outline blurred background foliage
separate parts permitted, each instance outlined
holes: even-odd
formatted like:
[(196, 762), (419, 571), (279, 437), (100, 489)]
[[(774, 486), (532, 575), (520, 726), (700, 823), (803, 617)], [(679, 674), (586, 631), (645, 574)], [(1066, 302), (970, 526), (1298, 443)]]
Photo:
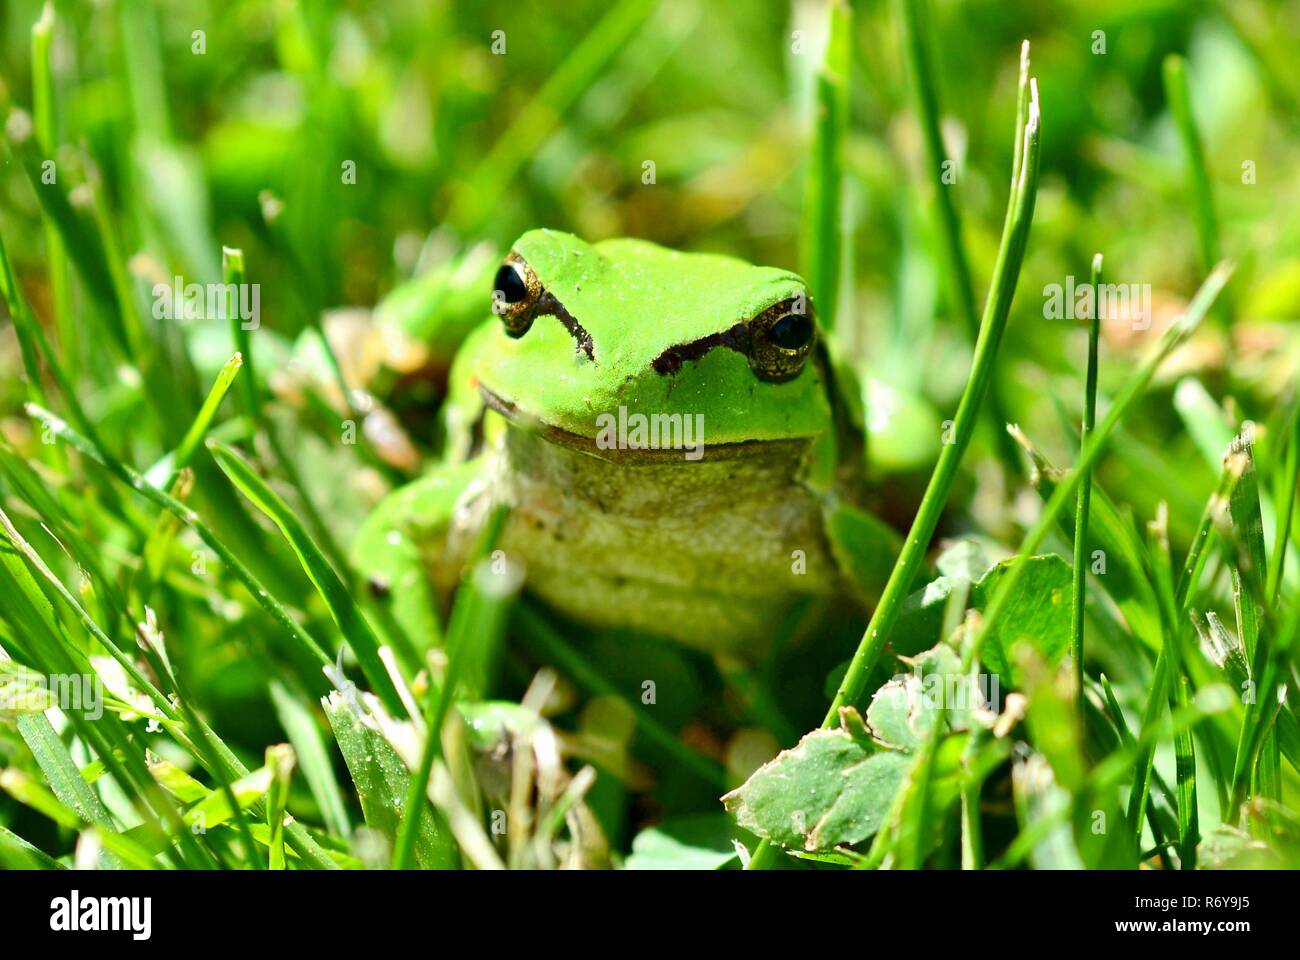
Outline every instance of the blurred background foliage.
[[(824, 3), (617, 0), (592, 3), (389, 1), (59, 2), (50, 48), (52, 107), (42, 155), (56, 157), (59, 180), (79, 210), (96, 209), (109, 268), (119, 263), (144, 336), (117, 336), (115, 305), (54, 250), (11, 126), (0, 172), (0, 229), (22, 288), (110, 447), (141, 468), (174, 449), (234, 346), (226, 321), (151, 321), (154, 283), (221, 281), (221, 246), (240, 247), (262, 296), (257, 371), (288, 403), (274, 414), (323, 524), (341, 545), (371, 504), (434, 453), (434, 417), (446, 356), (468, 324), (487, 317), (490, 272), (517, 234), (536, 225), (570, 230), (592, 240), (625, 235), (797, 269), (814, 81), (826, 29)], [(1160, 68), (1168, 53), (1184, 53), (1215, 199), (1222, 253), (1239, 261), (1229, 309), (1170, 362), (1162, 383), (1194, 373), (1235, 420), (1266, 415), (1297, 379), (1300, 302), (1300, 2), (1263, 0), (930, 0), (931, 52), (977, 298), (982, 302), (1005, 213), (1020, 41), (1031, 40), (1044, 120), (1037, 217), (999, 366), (1008, 413), (1061, 465), (1073, 459), (1086, 345), (1084, 325), (1044, 318), (1044, 287), (1085, 278), (1093, 252), (1104, 252), (1108, 281), (1152, 285), (1155, 321), (1145, 334), (1114, 325), (1102, 337), (1102, 398), (1203, 278), (1184, 154), (1166, 100)], [(845, 152), (846, 258), (838, 328), (851, 356), (922, 410), (903, 472), (902, 524), (965, 381), (971, 344), (950, 292), (892, 6), (875, 0), (855, 3), (850, 119)], [(224, 736), (255, 754), (269, 738), (263, 665), (232, 641), (276, 629), (253, 604), (235, 605), (212, 585), (174, 579), (171, 618)], [(1174, 536), (1185, 543), (1220, 470), (1185, 428), (1164, 390), (1126, 425), (1098, 479), (1143, 518), (1168, 498)], [(337, 442), (337, 396), (275, 384), (292, 359), (312, 365), (301, 338), (327, 310), (351, 320), (330, 328), (346, 366), (398, 412), (416, 453), (377, 461)], [(319, 617), (322, 610), (285, 547), (250, 518), (224, 479), (203, 456), (193, 501), (277, 593)], [(1019, 518), (985, 435), (975, 449), (950, 527), (1005, 536)], [(0, 98), (35, 115), (31, 32), (44, 6), (35, 0), (9, 0), (0, 11)], [(432, 352), (433, 378), (408, 376), (418, 364), (371, 362), (369, 340), (345, 337), (379, 303)], [(38, 437), (19, 407), (29, 396), (11, 323), (0, 325), (0, 427), (16, 449), (40, 460)], [(84, 515), (110, 576), (132, 562), (131, 507)], [(313, 664), (297, 665), (305, 686), (325, 687)], [(808, 709), (820, 715), (820, 681)], [(107, 481), (87, 488), (115, 498)]]
[[(624, 234), (796, 268), (811, 89), (825, 22), (818, 2), (756, 4), (625, 0), (615, 4), (471, 3), (60, 3), (52, 52), (58, 145), (71, 187), (82, 174), (82, 148), (101, 169), (106, 205), (122, 213), (120, 241), (138, 287), (179, 274), (186, 282), (218, 280), (222, 244), (244, 249), (269, 331), (292, 339), (323, 308), (373, 305), (405, 280), (445, 264), (481, 240), (499, 252), (523, 229), (544, 224), (596, 239)], [(1165, 101), (1159, 65), (1170, 51), (1188, 55), (1192, 93), (1216, 196), (1224, 253), (1241, 259), (1234, 313), (1246, 338), (1258, 322), (1291, 321), (1300, 305), (1299, 185), (1295, 181), (1300, 4), (1263, 2), (932, 2), (931, 18), (944, 127), (979, 298), (989, 273), (1003, 214), (1019, 42), (1031, 39), (1044, 113), (1042, 193), (1004, 363), (1012, 413), (1028, 418), (1050, 392), (1079, 397), (1075, 384), (1055, 378), (1078, 375), (1082, 333), (1042, 319), (1039, 290), (1084, 274), (1093, 250), (1105, 252), (1110, 280), (1154, 285), (1157, 313), (1190, 292), (1200, 275), (1183, 157)], [(968, 352), (951, 304), (925, 199), (920, 144), (889, 4), (857, 4), (846, 187), (849, 242), (843, 336), (876, 372), (948, 409), (962, 385)], [(49, 317), (51, 296), (32, 186), (10, 162), (0, 176), (0, 225), (37, 314)], [(3, 75), (14, 103), (31, 105), (30, 31), (42, 4), (12, 0), (3, 13)], [(186, 347), (196, 366), (212, 373), (228, 354), (222, 331), (192, 331)], [(1223, 384), (1224, 353), (1205, 346), (1189, 363)], [(88, 338), (62, 347), (103, 375), (103, 352)], [(1277, 370), (1244, 366), (1233, 375), (1266, 378), (1246, 385), (1274, 393), (1285, 380)], [(1106, 346), (1131, 353), (1135, 338), (1118, 332)], [(341, 182), (346, 161), (355, 163), (355, 183)], [(655, 163), (655, 183), (642, 183), (645, 162)], [(1255, 183), (1242, 183), (1246, 161), (1254, 165)], [(173, 430), (189, 420), (178, 404)], [(280, 210), (269, 227), (267, 203)]]

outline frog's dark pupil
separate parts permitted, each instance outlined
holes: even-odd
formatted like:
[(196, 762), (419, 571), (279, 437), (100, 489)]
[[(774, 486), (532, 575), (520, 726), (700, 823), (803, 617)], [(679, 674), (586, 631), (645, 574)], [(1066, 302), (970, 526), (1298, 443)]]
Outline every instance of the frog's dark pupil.
[(807, 315), (791, 313), (780, 318), (771, 326), (768, 332), (769, 339), (779, 347), (789, 350), (798, 350), (808, 343), (812, 335), (812, 324)]
[(506, 304), (517, 304), (527, 297), (527, 287), (519, 269), (512, 264), (508, 263), (501, 266), (496, 274), (494, 282), (494, 290)]

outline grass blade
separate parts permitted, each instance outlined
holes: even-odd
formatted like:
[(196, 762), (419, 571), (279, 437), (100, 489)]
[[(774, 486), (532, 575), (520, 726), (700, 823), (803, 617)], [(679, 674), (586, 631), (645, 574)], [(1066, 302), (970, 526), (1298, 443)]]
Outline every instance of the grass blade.
[(829, 332), (836, 326), (843, 243), (841, 222), (843, 143), (848, 123), (853, 17), (852, 9), (845, 0), (832, 0), (828, 5), (829, 28), (825, 54), (815, 79), (815, 104), (816, 116), (805, 195), (803, 255), (804, 272), (821, 325)]
[(1209, 271), (1219, 258), (1218, 229), (1209, 177), (1206, 167), (1203, 145), (1193, 115), (1185, 60), (1180, 55), (1171, 54), (1163, 62), (1163, 76), (1165, 91), (1189, 167), (1189, 183), (1197, 231), (1200, 261), (1203, 270)]
[(19, 108), (9, 110), (5, 131), (16, 158), (27, 176), (49, 222), (53, 223), (93, 300), (104, 309), (109, 319), (109, 329), (120, 355), (125, 358), (132, 356), (132, 348), (123, 319), (116, 310), (117, 299), (105, 252), (99, 238), (86, 219), (73, 207), (62, 182), (47, 183), (42, 166), (44, 159), (33, 135), (34, 129), (31, 117)]
[(269, 843), (270, 847), (268, 865), (271, 870), (284, 870), (286, 865), (284, 846), (284, 829), (291, 774), (296, 761), (293, 750), (289, 745), (282, 744), (268, 747), (266, 753), (266, 768), (272, 772), (272, 780), (267, 794), (266, 819), (270, 836)]
[(351, 834), (351, 825), (346, 806), (324, 740), (316, 721), (301, 699), (292, 693), (279, 680), (272, 680), (268, 688), (278, 717), (294, 750), (296, 760), (321, 811), (327, 829), (344, 838)]
[[(59, 140), (58, 116), (51, 51), (57, 19), (54, 4), (47, 0), (40, 17), (32, 28), (32, 82), (33, 114), (36, 139), (45, 157), (54, 158)], [(47, 220), (44, 226), (46, 257), (49, 274), (52, 312), (63, 357), (75, 380), (80, 368), (79, 349), (81, 345), (76, 333), (76, 323), (72, 312), (71, 291), (66, 250), (56, 228)]]
[[(1106, 561), (1106, 575), (1099, 580), (1119, 609), (1136, 637), (1155, 652), (1162, 646), (1162, 636), (1154, 592), (1149, 580), (1140, 541), (1132, 525), (1101, 486), (1094, 486), (1089, 499), (1089, 545), (1103, 553)], [(1032, 461), (1031, 484), (1045, 502), (1050, 501), (1067, 472), (1054, 466), (1018, 427), (1008, 430)], [(1064, 511), (1058, 518), (1061, 531), (1073, 540), (1075, 517)]]
[[(1078, 711), (1083, 716), (1084, 682), (1084, 611), (1087, 580), (1088, 537), (1092, 476), (1090, 469), (1081, 473), (1074, 526), (1072, 634), (1071, 646)], [(1091, 269), (1092, 308), (1090, 312), (1085, 394), (1080, 435), (1080, 447), (1085, 446), (1095, 425), (1097, 390), (1099, 318), (1097, 292), (1102, 273), (1102, 257), (1100, 253), (1094, 256)]]
[(86, 822), (109, 829), (114, 829), (109, 815), (90, 785), (85, 781), (63, 742), (43, 714), (20, 717), (17, 722), (20, 733), (57, 798)]
[[(325, 712), (352, 777), (367, 825), (393, 843), (396, 839), (404, 800), (408, 793), (412, 775), (393, 747), (379, 730), (371, 728), (365, 706), (354, 699), (353, 693), (345, 694), (336, 691), (323, 701)], [(459, 861), (456, 845), (446, 824), (436, 812), (434, 816), (420, 818), (418, 834), (413, 842), (413, 861), (422, 869), (455, 868)]]
[[(331, 663), (315, 642), (233, 554), (194, 513), (178, 501), (148, 484), (141, 476), (122, 464), (107, 459), (101, 450), (54, 415), (34, 404), (27, 404), (28, 414), (42, 421), (57, 435), (94, 460), (106, 466), (124, 482), (153, 502), (165, 508), (194, 528), (203, 540), (214, 550), (266, 609), (324, 666)], [(32, 551), (29, 556), (87, 628), (116, 658), (122, 655), (88, 614)], [(217, 752), (221, 767), (216, 773), (228, 780), (248, 775), (248, 770), (199, 717), (192, 716), (192, 721)], [(287, 828), (295, 848), (306, 861), (318, 868), (334, 869), (338, 866), (300, 824), (294, 823)], [(149, 683), (129, 659), (119, 660), (129, 677), (150, 696), (162, 714), (174, 720), (178, 719), (176, 708)], [(0, 516), (16, 546), (31, 548), (19, 537), (15, 540), (16, 532), (0, 510)]]
[[(963, 240), (961, 220), (953, 194), (956, 180), (949, 177), (948, 171), (955, 169), (956, 161), (948, 156), (942, 137), (939, 100), (931, 62), (925, 0), (895, 0), (894, 9), (902, 35), (902, 46), (908, 79), (916, 104), (935, 219), (942, 239), (946, 273), (950, 280), (950, 293), (969, 336), (977, 340), (981, 331), (972, 275)], [(1003, 429), (1010, 422), (995, 373), (989, 391), (987, 414), (993, 429), (993, 443), (1009, 474), (1014, 474), (1018, 464), (1015, 451)], [(1024, 152), (1024, 140), (1021, 133), (1026, 127), (1029, 106), (1029, 46), (1026, 40), (1021, 49), (1016, 128), (1011, 186), (1014, 195), (1020, 178)], [(1003, 229), (1004, 238), (1011, 229), (1016, 204), (1009, 203)]]
[(472, 236), (482, 225), (515, 175), (536, 152), (579, 95), (590, 86), (603, 68), (658, 6), (653, 0), (618, 0), (569, 53), (527, 105), (515, 115), (514, 120), (495, 142), (487, 155), (477, 164), (472, 178), (457, 191), (446, 219), (461, 235)]
[[(1167, 688), (1152, 685), (1151, 699), (1166, 699), (1172, 714), (1190, 704), (1190, 684), (1186, 675), (1188, 651), (1184, 650), (1184, 637), (1187, 631), (1187, 618), (1178, 615), (1169, 542), (1167, 505), (1161, 500), (1154, 519), (1149, 525), (1149, 556), (1160, 609), (1164, 638), (1162, 652), (1168, 663)], [(1181, 869), (1193, 869), (1196, 857), (1196, 847), (1199, 840), (1194, 748), (1191, 727), (1175, 732), (1176, 784), (1178, 822), (1177, 847)], [(1140, 818), (1131, 823), (1137, 833), (1140, 847)]]
[(406, 711), (378, 653), (379, 641), (369, 623), (340, 578), (308, 533), (299, 518), (234, 449), (213, 439), (208, 445), (218, 464), (240, 491), (279, 528), (326, 605), (371, 685), (388, 710), (396, 716), (405, 716)]
[[(895, 0), (894, 11), (900, 26), (907, 76), (915, 101), (925, 153), (926, 170), (934, 196), (934, 212), (939, 223), (952, 295), (969, 334), (973, 337), (978, 336), (980, 326), (971, 272), (962, 239), (961, 220), (949, 187), (953, 181), (945, 181), (944, 174), (953, 168), (956, 161), (949, 157), (942, 138), (939, 103), (929, 49), (924, 0)], [(1017, 139), (1023, 127), (1023, 117), (1017, 126)], [(1013, 184), (1017, 172), (1013, 169)]]
[(189, 464), (202, 443), (223, 400), (243, 363), (243, 356), (237, 351), (223, 366), (196, 416), (177, 449), (146, 472), (145, 477), (148, 482), (161, 489), (170, 488), (178, 473)]
[(1290, 413), (1290, 429), (1286, 444), (1284, 464), (1278, 472), (1274, 507), (1276, 511), (1274, 547), (1269, 568), (1266, 595), (1269, 603), (1276, 605), (1279, 599), (1292, 527), (1295, 500), (1300, 487), (1300, 404), (1295, 404)]
[(80, 452), (106, 467), (122, 482), (155, 504), (164, 508), (193, 529), (231, 571), (248, 589), (252, 595), (288, 632), (300, 644), (310, 657), (322, 666), (330, 666), (332, 662), (312, 636), (300, 625), (251, 572), (235, 553), (226, 545), (196, 513), (180, 501), (150, 484), (139, 474), (125, 465), (108, 457), (101, 447), (76, 431), (60, 418), (36, 404), (25, 405), (26, 412)]
[(130, 836), (100, 829), (84, 820), (75, 812), (25, 774), (14, 768), (0, 769), (0, 789), (8, 793), (21, 803), (49, 818), (65, 829), (78, 831), (88, 826), (94, 828), (104, 848), (133, 869), (152, 870), (158, 868), (153, 855)]
[(1083, 472), (1093, 466), (1105, 450), (1110, 434), (1127, 415), (1136, 401), (1144, 392), (1159, 366), (1170, 353), (1190, 336), (1204, 318), (1231, 276), (1232, 267), (1222, 263), (1206, 279), (1181, 318), (1171, 326), (1139, 369), (1130, 377), (1081, 453), (1073, 471), (1066, 476), (1048, 501), (1035, 524), (1025, 535), (1017, 552), (1017, 560), (1004, 576), (986, 610), (982, 626), (966, 655), (967, 659), (978, 654), (980, 644), (1005, 608), (1025, 567), (1025, 562), (1041, 545), (1070, 497), (1076, 493)]
[[(1207, 278), (1188, 306), (1183, 316), (1169, 328), (1143, 364), (1128, 380), (1088, 443), (1084, 445), (1074, 471), (1066, 476), (1049, 499), (1035, 524), (1025, 535), (1017, 552), (1017, 559), (1002, 580), (985, 610), (984, 621), (964, 656), (964, 666), (978, 654), (983, 641), (1004, 610), (1025, 568), (1025, 560), (1036, 552), (1072, 495), (1076, 493), (1083, 471), (1090, 469), (1104, 451), (1109, 436), (1141, 395), (1164, 359), (1197, 328), (1231, 276), (1231, 267), (1222, 263)], [(1157, 675), (1153, 681), (1153, 692), (1163, 689), (1167, 679), (1161, 671), (1162, 664), (1167, 670), (1167, 657), (1161, 656), (1157, 661)], [(1136, 823), (1142, 820), (1141, 811), (1130, 810), (1130, 822)], [(1144, 722), (1143, 733), (1138, 742), (1143, 744), (1152, 725)], [(1145, 795), (1146, 777), (1139, 782)]]
[[(1265, 621), (1269, 611), (1264, 599), (1267, 571), (1259, 486), (1252, 438), (1246, 431), (1234, 438), (1229, 455), (1242, 458), (1243, 470), (1229, 500), (1229, 514), (1236, 547), (1236, 560), (1230, 567), (1238, 632), (1248, 663), (1255, 667), (1266, 658), (1258, 648), (1264, 639)], [(1280, 783), (1278, 779), (1278, 747), (1275, 735), (1270, 732), (1265, 738), (1259, 767), (1250, 772), (1252, 783), (1264, 796), (1280, 799)], [(1258, 710), (1248, 709), (1248, 719), (1257, 716)], [(1239, 747), (1237, 765), (1239, 770), (1243, 762)], [(1243, 734), (1250, 728), (1250, 722), (1243, 724)]]
[[(953, 425), (954, 442), (943, 448), (900, 555), (823, 722), (823, 728), (837, 724), (841, 706), (861, 706), (870, 676), (885, 646), (926, 553), (964, 453), (974, 433), (975, 422), (990, 381), (1015, 290), (1033, 216), (1038, 174), (1040, 118), (1035, 85), (1032, 80), (1033, 95), (1023, 131), (1016, 132), (1024, 142), (1023, 164), (1008, 201), (1015, 211), (1004, 231), (967, 383)], [(747, 869), (769, 869), (780, 863), (781, 852), (766, 840), (756, 851)]]
[(2, 825), (0, 825), (0, 862), (6, 869), (15, 870), (41, 869), (46, 870), (64, 870), (68, 868)]
[(481, 559), (493, 549), (507, 512), (499, 507), (490, 519), (476, 551), (479, 559), (470, 576), (459, 589), (449, 623), (446, 647), (447, 665), (442, 684), (429, 691), (424, 718), (424, 737), (419, 764), (409, 783), (403, 818), (398, 831), (392, 866), (395, 870), (408, 869), (412, 861), (414, 842), (420, 827), (424, 805), (422, 799), (426, 793), (433, 765), (441, 756), (441, 734), (446, 713), (455, 699), (459, 681), (478, 645), (494, 649), (504, 635), (509, 607), (522, 584), (522, 579), (516, 571), (495, 572), (488, 561)]
[[(1142, 837), (1142, 824), (1147, 806), (1154, 769), (1154, 739), (1165, 698), (1161, 692), (1166, 689), (1170, 651), (1162, 640), (1152, 674), (1149, 695), (1142, 719), (1138, 742), (1147, 746), (1138, 746), (1133, 783), (1130, 791), (1127, 812), (1130, 827), (1135, 831), (1135, 843), (1140, 849)], [(1243, 468), (1240, 457), (1230, 457), (1225, 460), (1218, 487), (1207, 503), (1177, 584), (1174, 607), (1178, 623), (1185, 621), (1203, 571), (1215, 531)], [(1153, 828), (1153, 836), (1160, 842), (1160, 835)], [(1152, 603), (1158, 605), (1153, 592)]]
[(1025, 161), (1017, 187), (1009, 201), (1017, 210), (1009, 231), (1004, 234), (967, 385), (961, 397), (953, 428), (954, 442), (944, 446), (899, 558), (848, 670), (827, 713), (824, 726), (838, 722), (839, 708), (851, 705), (861, 707), (867, 680), (881, 653), (927, 551), (963, 455), (973, 436), (975, 421), (992, 376), (997, 353), (1008, 316), (1031, 223), (1037, 183), (1039, 135), (1039, 113), (1035, 99), (1023, 135), (1025, 139)]

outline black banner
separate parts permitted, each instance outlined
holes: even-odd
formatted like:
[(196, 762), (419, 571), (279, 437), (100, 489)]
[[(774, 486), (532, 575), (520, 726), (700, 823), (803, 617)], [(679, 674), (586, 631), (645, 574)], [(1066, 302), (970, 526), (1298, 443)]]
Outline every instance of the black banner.
[(1290, 877), (1267, 872), (1005, 873), (776, 872), (768, 873), (531, 873), (83, 872), (0, 873), (0, 924), (7, 949), (26, 943), (101, 940), (125, 947), (202, 943), (214, 947), (376, 947), (395, 937), (420, 936), (433, 948), (447, 936), (479, 939), (495, 950), (507, 939), (532, 937), (548, 941), (579, 924), (585, 936), (604, 926), (623, 943), (629, 929), (691, 930), (692, 941), (742, 942), (780, 931), (819, 942), (849, 934), (861, 949), (869, 949), (873, 936), (916, 936), (922, 945), (971, 943), (971, 937), (1041, 935), (1072, 944), (1133, 940), (1149, 943), (1197, 938), (1225, 946), (1262, 933), (1276, 937), (1295, 926), (1283, 916), (1293, 898)]

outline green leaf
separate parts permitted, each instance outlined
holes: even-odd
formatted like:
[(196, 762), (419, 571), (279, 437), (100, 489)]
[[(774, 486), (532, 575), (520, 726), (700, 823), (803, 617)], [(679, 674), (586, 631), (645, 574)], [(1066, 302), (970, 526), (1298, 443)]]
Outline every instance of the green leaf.
[[(1050, 554), (1027, 558), (1022, 581), (1008, 603), (1005, 616), (996, 624), (986, 640), (982, 656), (985, 663), (1005, 683), (1018, 687), (1020, 679), (1008, 655), (1017, 642), (1027, 642), (1050, 663), (1058, 662), (1069, 646), (1071, 615), (1071, 575), (1069, 565), (1059, 556)], [(940, 639), (945, 603), (956, 581), (948, 577), (939, 577), (906, 599), (893, 638), (894, 649), (904, 655), (914, 654), (931, 646)], [(982, 611), (1015, 560), (1007, 560), (993, 566), (972, 588), (968, 602), (972, 608)]]
[[(914, 763), (934, 763), (933, 740), (940, 718), (948, 730), (964, 731), (979, 721), (991, 723), (986, 701), (998, 701), (996, 678), (990, 678), (983, 689), (975, 667), (964, 673), (960, 654), (947, 644), (942, 644), (904, 661), (912, 671), (892, 678), (876, 691), (864, 719), (851, 707), (840, 708), (840, 728), (810, 732), (794, 749), (785, 751), (756, 772), (744, 785), (723, 797), (725, 807), (736, 816), (739, 825), (782, 846), (816, 852), (858, 843), (874, 834), (897, 807), (899, 789), (911, 778), (914, 795), (918, 785)], [(956, 786), (950, 775), (953, 764), (945, 760), (939, 806), (945, 806), (956, 797)], [(965, 738), (953, 738), (948, 745), (958, 744)]]
[(973, 710), (985, 705), (984, 693), (989, 693), (988, 701), (996, 701), (996, 686), (990, 691), (981, 691), (974, 675), (963, 675), (960, 656), (948, 645), (940, 645), (906, 661), (913, 672), (894, 677), (877, 691), (867, 709), (866, 720), (873, 736), (879, 741), (892, 748), (909, 751), (919, 748), (928, 739), (941, 710), (949, 729), (960, 730), (970, 728)]
[(628, 870), (718, 870), (738, 860), (735, 844), (736, 830), (729, 817), (723, 814), (703, 814), (669, 820), (640, 832), (633, 841), (631, 854), (624, 865)]
[[(1006, 605), (1004, 615), (987, 636), (982, 654), (984, 664), (1014, 685), (1019, 683), (1018, 673), (1011, 665), (1011, 651), (1017, 643), (1026, 642), (1051, 664), (1057, 664), (1068, 648), (1070, 637), (1072, 586), (1070, 566), (1060, 557), (1055, 555), (1031, 557), (1025, 561), (1021, 581)], [(982, 611), (990, 601), (1002, 578), (1008, 574), (1012, 560), (994, 567), (972, 591), (973, 607)]]
[[(411, 773), (380, 731), (370, 729), (357, 714), (356, 709), (343, 694), (336, 691), (321, 701), (353, 781), (367, 825), (394, 843), (401, 820)], [(414, 846), (415, 863), (422, 869), (446, 869), (458, 866), (457, 848), (442, 816), (421, 816)]]
[(810, 834), (805, 845), (809, 850), (826, 850), (842, 845), (856, 843), (873, 835), (883, 822), (892, 806), (893, 799), (905, 780), (912, 763), (912, 757), (900, 753), (882, 752), (868, 757), (862, 762), (844, 771), (843, 792)]
[(172, 795), (185, 804), (192, 804), (205, 798), (211, 793), (207, 787), (170, 761), (163, 760), (150, 764), (150, 773), (159, 784)]
[(745, 784), (722, 797), (724, 805), (742, 827), (781, 846), (817, 851), (859, 842), (873, 835), (883, 822), (912, 762), (910, 755), (894, 751), (873, 751), (869, 744), (842, 728), (816, 730), (806, 735), (795, 748), (784, 751), (753, 774)]

